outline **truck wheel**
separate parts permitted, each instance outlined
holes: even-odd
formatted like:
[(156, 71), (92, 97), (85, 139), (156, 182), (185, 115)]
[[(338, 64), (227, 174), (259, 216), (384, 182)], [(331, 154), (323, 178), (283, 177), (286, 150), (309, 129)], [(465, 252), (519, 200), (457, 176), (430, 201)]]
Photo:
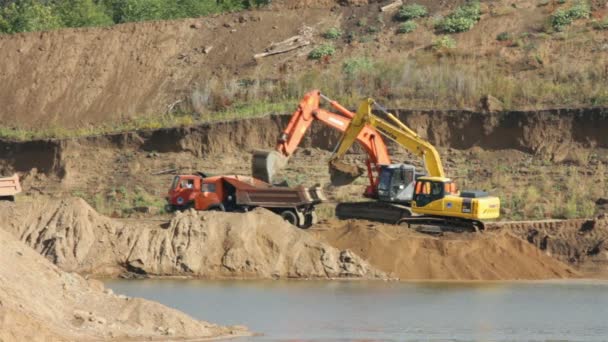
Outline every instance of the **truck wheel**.
[(299, 224), (297, 216), (292, 210), (285, 210), (280, 214), (283, 219), (289, 223), (297, 227), (299, 226)]
[(317, 219), (315, 211), (308, 213), (305, 216), (304, 224), (301, 226), (299, 227), (303, 229), (307, 229), (309, 228), (313, 225), (317, 223)]

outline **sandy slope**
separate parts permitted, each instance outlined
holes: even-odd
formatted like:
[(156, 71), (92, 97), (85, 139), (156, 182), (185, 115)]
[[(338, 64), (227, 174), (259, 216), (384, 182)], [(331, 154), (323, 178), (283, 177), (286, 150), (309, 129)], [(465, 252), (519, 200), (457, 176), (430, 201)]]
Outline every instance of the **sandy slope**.
[(110, 290), (104, 290), (103, 284), (94, 280), (87, 280), (76, 274), (64, 272), (8, 233), (0, 230), (0, 291), (0, 341), (38, 341), (137, 340), (178, 340), (188, 338), (206, 338), (247, 334), (246, 329), (241, 327), (226, 328), (201, 321), (197, 321), (182, 313), (159, 304), (145, 300), (114, 295)]
[(16, 204), (0, 203), (0, 227), (9, 231), (63, 269), (80, 273), (101, 276), (115, 276), (121, 273), (128, 272), (151, 275), (179, 275), (212, 278), (382, 278), (386, 276), (351, 252), (337, 249), (286, 223), (279, 216), (262, 209), (244, 214), (213, 212), (191, 212), (177, 214), (171, 221), (115, 220), (98, 214), (84, 201), (78, 198), (55, 200), (41, 197), (32, 202), (21, 202)]
[(507, 232), (476, 234), (456, 234), (438, 238), (429, 236), (406, 230), (401, 227), (361, 221), (329, 221), (315, 230), (315, 234), (337, 248), (349, 249), (363, 257), (376, 267), (392, 276), (402, 279), (475, 280), (549, 279), (575, 277), (578, 273), (568, 266), (548, 256), (531, 244)]
[(30, 203), (0, 204), (0, 227), (9, 231), (63, 269), (86, 274), (115, 276), (127, 272), (151, 275), (176, 275), (209, 278), (384, 278), (388, 276), (402, 279), (481, 280), (542, 279), (576, 277), (579, 273), (524, 240), (507, 232), (476, 234), (459, 234), (437, 237), (420, 234), (399, 227), (362, 221), (328, 221), (309, 231), (299, 230), (287, 224), (279, 217), (265, 210), (257, 210), (245, 214), (208, 212), (190, 212), (178, 214), (170, 221), (122, 220), (111, 219), (98, 214), (81, 199), (54, 200), (41, 197)]

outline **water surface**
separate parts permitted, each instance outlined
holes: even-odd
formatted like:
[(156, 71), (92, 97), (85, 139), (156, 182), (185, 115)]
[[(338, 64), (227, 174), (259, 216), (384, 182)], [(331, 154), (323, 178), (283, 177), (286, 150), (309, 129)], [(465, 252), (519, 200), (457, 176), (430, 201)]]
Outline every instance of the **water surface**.
[(254, 341), (374, 341), (378, 340), (409, 341), (608, 341), (608, 282), (584, 281), (518, 283), (514, 282), (480, 283), (431, 283), (308, 281), (212, 281), (190, 280), (112, 280), (105, 283), (116, 292), (154, 300), (183, 311), (196, 318), (224, 325), (243, 324), (265, 336), (249, 338)]

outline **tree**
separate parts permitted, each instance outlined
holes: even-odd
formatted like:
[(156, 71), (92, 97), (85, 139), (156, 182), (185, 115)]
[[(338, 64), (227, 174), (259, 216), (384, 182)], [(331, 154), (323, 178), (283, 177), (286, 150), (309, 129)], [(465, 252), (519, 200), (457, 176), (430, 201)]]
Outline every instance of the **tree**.
[(3, 32), (10, 33), (36, 31), (45, 31), (55, 29), (62, 27), (62, 23), (59, 17), (53, 11), (51, 7), (32, 0), (26, 0), (13, 3), (1, 9), (0, 14), (2, 21), (0, 21), (0, 29), (4, 26)]
[(58, 0), (55, 5), (55, 9), (64, 25), (68, 27), (104, 26), (113, 24), (113, 20), (106, 12), (106, 8), (101, 4), (94, 3), (93, 0)]

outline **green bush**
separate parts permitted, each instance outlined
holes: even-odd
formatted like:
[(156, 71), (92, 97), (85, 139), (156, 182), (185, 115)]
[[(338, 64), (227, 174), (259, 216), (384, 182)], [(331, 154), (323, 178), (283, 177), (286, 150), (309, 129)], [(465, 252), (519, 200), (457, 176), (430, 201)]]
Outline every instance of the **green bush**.
[(433, 49), (438, 50), (452, 49), (456, 47), (456, 41), (450, 37), (448, 36), (444, 36), (434, 40), (432, 45)]
[(557, 31), (562, 31), (574, 21), (578, 19), (589, 18), (591, 13), (591, 9), (587, 1), (581, 0), (576, 3), (568, 9), (558, 9), (551, 17), (551, 24), (553, 28)]
[(332, 27), (323, 34), (323, 37), (327, 39), (337, 39), (341, 37), (342, 36), (342, 32), (339, 28), (333, 27)]
[(399, 10), (395, 16), (395, 19), (401, 21), (407, 21), (418, 18), (424, 17), (428, 15), (428, 11), (426, 7), (418, 4), (413, 4), (409, 5), (405, 5), (401, 6)]
[(407, 21), (399, 25), (398, 30), (397, 28), (397, 33), (402, 34), (409, 33), (415, 31), (417, 27), (417, 25), (415, 22), (411, 21)]
[(454, 11), (436, 24), (436, 29), (437, 29), (443, 32), (450, 33), (464, 32), (469, 30), (481, 19), (481, 11), (479, 2), (475, 1), (459, 7)]
[(503, 33), (498, 34), (496, 38), (496, 40), (501, 41), (506, 41), (511, 39), (512, 37), (510, 33), (506, 32), (501, 32)]
[(324, 44), (314, 49), (309, 53), (308, 58), (311, 59), (319, 59), (333, 55), (335, 53), (335, 49), (333, 45), (329, 44)]
[(349, 80), (358, 77), (361, 73), (368, 72), (373, 70), (374, 64), (369, 58), (365, 57), (357, 57), (351, 58), (345, 60), (342, 65), (342, 70)]

